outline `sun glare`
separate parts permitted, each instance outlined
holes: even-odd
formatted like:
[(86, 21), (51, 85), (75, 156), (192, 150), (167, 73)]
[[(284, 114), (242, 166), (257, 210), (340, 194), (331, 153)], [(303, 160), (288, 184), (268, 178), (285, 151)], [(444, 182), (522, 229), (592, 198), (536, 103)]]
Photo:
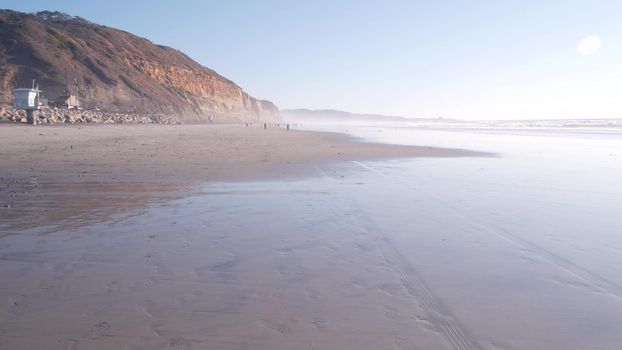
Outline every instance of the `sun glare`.
[(580, 40), (577, 46), (577, 50), (581, 55), (588, 56), (592, 55), (598, 52), (602, 45), (601, 40), (598, 36), (590, 35)]

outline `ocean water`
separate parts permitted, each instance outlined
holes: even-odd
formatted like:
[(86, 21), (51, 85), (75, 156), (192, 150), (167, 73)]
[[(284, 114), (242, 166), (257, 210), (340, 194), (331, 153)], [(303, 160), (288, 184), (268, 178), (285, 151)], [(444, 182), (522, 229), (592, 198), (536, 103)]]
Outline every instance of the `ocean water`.
[[(71, 185), (73, 202), (48, 221), (39, 216), (12, 218), (0, 240), (0, 295), (5, 302), (0, 309), (0, 348), (106, 349), (111, 348), (328, 349), (620, 349), (622, 337), (622, 135), (612, 132), (558, 128), (422, 128), (418, 126), (313, 126), (317, 129), (347, 133), (366, 141), (471, 149), (496, 153), (496, 157), (476, 158), (405, 159), (318, 166), (308, 178), (254, 182), (185, 184), (88, 184), (88, 195)], [(67, 186), (45, 184), (52, 191), (65, 194)], [(41, 203), (48, 212), (57, 206)]]

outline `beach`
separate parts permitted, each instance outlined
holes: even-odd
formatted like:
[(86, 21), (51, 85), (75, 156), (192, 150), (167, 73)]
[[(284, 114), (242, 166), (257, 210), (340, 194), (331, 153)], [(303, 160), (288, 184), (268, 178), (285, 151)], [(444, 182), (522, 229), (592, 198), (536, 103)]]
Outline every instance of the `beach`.
[(143, 3), (111, 0), (105, 3), (60, 1), (5, 1), (0, 12), (0, 350), (120, 350), (622, 350), (622, 80), (619, 75), (622, 1), (506, 2), (427, 1), (361, 2), (274, 1), (268, 2), (202, 1)]
[(304, 176), (312, 172), (315, 163), (342, 163), (346, 161), (414, 157), (448, 157), (477, 155), (467, 150), (395, 145), (355, 141), (353, 137), (332, 133), (301, 131), (286, 131), (285, 126), (263, 128), (263, 126), (189, 124), (165, 126), (159, 125), (105, 125), (30, 127), (6, 123), (0, 127), (0, 158), (2, 162), (2, 177), (22, 176), (76, 178), (91, 177), (103, 180), (122, 177), (149, 178), (166, 178), (202, 180), (234, 180)]
[(322, 132), (219, 125), (39, 127), (1, 126), (2, 202), (12, 204), (0, 212), (0, 297), (0, 349), (35, 348), (64, 349), (389, 349), (508, 350), (617, 349), (622, 341), (622, 294), (620, 212), (622, 194), (616, 184), (622, 173), (619, 135), (536, 133), (513, 130), (430, 130), (405, 127), (332, 127)]

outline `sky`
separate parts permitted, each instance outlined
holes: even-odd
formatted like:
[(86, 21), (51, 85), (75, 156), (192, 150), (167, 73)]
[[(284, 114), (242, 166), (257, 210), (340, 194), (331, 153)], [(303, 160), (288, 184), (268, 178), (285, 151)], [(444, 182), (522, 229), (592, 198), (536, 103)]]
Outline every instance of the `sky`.
[(181, 50), (200, 63), (231, 79), (253, 96), (273, 101), (281, 108), (339, 109), (352, 112), (421, 117), (480, 119), (598, 118), (622, 117), (622, 1), (527, 0), (411, 1), (322, 0), (310, 1), (224, 1), (159, 0), (55, 1), (46, 0), (26, 1), (1, 0), (0, 7), (23, 11), (57, 10), (108, 26), (122, 29), (161, 44)]

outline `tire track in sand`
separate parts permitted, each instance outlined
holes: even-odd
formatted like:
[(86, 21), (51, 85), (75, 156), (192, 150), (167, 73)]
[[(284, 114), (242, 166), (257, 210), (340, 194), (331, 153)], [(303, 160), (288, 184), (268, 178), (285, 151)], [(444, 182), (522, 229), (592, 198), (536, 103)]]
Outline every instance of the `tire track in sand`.
[(451, 346), (457, 350), (475, 350), (481, 348), (473, 338), (468, 334), (464, 328), (449, 311), (448, 309), (424, 282), (413, 267), (409, 263), (397, 248), (394, 242), (390, 240), (387, 236), (372, 220), (365, 212), (352, 201), (350, 201), (349, 205), (354, 216), (361, 226), (372, 239), (376, 242), (379, 247), (384, 247), (389, 249), (381, 249), (383, 256), (387, 259), (394, 262), (394, 268), (400, 275), (400, 280), (408, 292), (420, 301), (424, 309), (430, 318), (429, 321), (446, 339)]
[[(408, 292), (418, 300), (425, 311), (433, 328), (440, 333), (454, 350), (479, 350), (483, 349), (469, 334), (450, 311), (425, 283), (413, 267), (408, 262), (393, 242), (375, 223), (365, 211), (350, 197), (346, 197), (336, 189), (335, 193), (342, 202), (352, 210), (352, 214), (366, 234), (375, 242), (384, 258), (391, 263), (394, 270), (399, 274), (401, 282)], [(322, 169), (316, 166), (317, 172), (325, 179), (330, 178)]]
[[(442, 204), (451, 210), (452, 214), (457, 217), (468, 221), (473, 227), (485, 232), (495, 235), (555, 266), (585, 283), (593, 291), (603, 293), (622, 300), (622, 285), (621, 285), (594, 272), (582, 267), (563, 257), (539, 245), (517, 235), (506, 229), (493, 224), (485, 224), (475, 221), (468, 215), (459, 211), (456, 205), (444, 199), (421, 188), (415, 188), (408, 184), (398, 180), (392, 179), (392, 183), (420, 192), (424, 191), (432, 199)], [(386, 175), (371, 167), (357, 161), (353, 161), (352, 163), (378, 176), (388, 178)]]

